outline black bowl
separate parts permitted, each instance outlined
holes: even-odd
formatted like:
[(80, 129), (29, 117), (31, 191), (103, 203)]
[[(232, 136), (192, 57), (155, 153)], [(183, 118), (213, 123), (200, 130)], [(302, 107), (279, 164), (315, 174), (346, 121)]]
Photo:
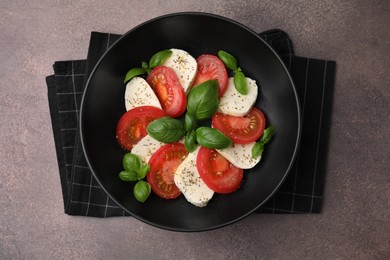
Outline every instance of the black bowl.
[[(249, 215), (262, 205), (279, 187), (289, 172), (296, 153), (300, 137), (300, 109), (296, 91), (286, 68), (274, 50), (259, 37), (255, 32), (236, 22), (216, 15), (200, 13), (177, 13), (156, 18), (139, 25), (125, 34), (104, 54), (94, 69), (88, 81), (82, 100), (80, 122), (80, 131), (82, 144), (87, 161), (96, 179), (113, 200), (124, 209), (139, 220), (160, 228), (177, 231), (200, 231), (213, 229), (233, 223)], [(170, 48), (179, 48), (187, 51), (195, 57), (205, 53), (216, 54), (218, 50), (224, 50), (234, 54), (247, 77), (255, 79), (260, 87), (256, 105), (266, 114), (267, 124), (276, 126), (276, 135), (267, 147), (260, 163), (252, 169), (246, 170), (244, 180), (239, 190), (229, 195), (215, 195), (206, 208), (198, 208), (188, 203), (183, 196), (175, 200), (163, 200), (152, 193), (144, 204), (135, 201), (132, 192), (133, 183), (125, 183), (118, 178), (118, 174), (122, 169), (122, 158), (125, 152), (118, 145), (115, 135), (117, 122), (125, 111), (124, 100), (125, 85), (123, 83), (124, 76), (130, 68), (138, 67), (143, 60), (148, 60), (155, 52)]]

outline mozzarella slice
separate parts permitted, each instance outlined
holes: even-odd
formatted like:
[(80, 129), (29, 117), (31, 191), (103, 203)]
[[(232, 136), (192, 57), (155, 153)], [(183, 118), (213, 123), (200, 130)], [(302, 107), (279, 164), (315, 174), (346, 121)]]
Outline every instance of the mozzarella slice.
[(251, 78), (246, 78), (247, 84), (247, 94), (245, 95), (240, 94), (236, 89), (234, 85), (234, 79), (229, 77), (227, 89), (223, 95), (220, 99), (219, 110), (222, 113), (234, 116), (243, 116), (247, 114), (250, 110), (254, 104), (257, 98), (258, 92), (258, 87), (255, 80), (249, 79)]
[(185, 51), (178, 49), (170, 49), (172, 53), (169, 58), (166, 59), (162, 65), (172, 68), (178, 77), (181, 85), (186, 93), (188, 92), (195, 78), (197, 71), (197, 63), (195, 59), (191, 55)]
[(150, 86), (143, 78), (139, 77), (134, 77), (127, 83), (125, 93), (125, 105), (127, 111), (136, 107), (143, 106), (153, 106), (157, 107), (161, 109), (161, 105), (157, 97)]
[(133, 148), (130, 152), (139, 156), (143, 162), (148, 163), (150, 158), (161, 146), (165, 145), (165, 143), (160, 142), (148, 135), (147, 135), (139, 141)]
[(196, 150), (188, 155), (186, 159), (179, 165), (174, 176), (174, 180), (176, 185), (183, 194), (189, 203), (199, 207), (203, 207), (207, 205), (208, 201), (212, 198), (214, 193), (204, 182), (201, 178), (197, 169), (196, 164), (196, 160), (200, 146)]
[(221, 150), (217, 150), (217, 152), (221, 154), (223, 156), (235, 166), (242, 169), (248, 169), (253, 168), (261, 159), (261, 155), (257, 158), (253, 158), (252, 155), (252, 149), (255, 144), (255, 142), (247, 144), (234, 144), (230, 147)]

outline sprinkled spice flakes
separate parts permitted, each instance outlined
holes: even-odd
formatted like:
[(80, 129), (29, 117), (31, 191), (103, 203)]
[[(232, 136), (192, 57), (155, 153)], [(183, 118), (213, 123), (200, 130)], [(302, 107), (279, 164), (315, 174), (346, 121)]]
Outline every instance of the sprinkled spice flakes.
[(197, 64), (195, 59), (187, 52), (183, 50), (177, 49), (170, 49), (172, 53), (164, 62), (162, 65), (172, 68), (177, 75), (182, 86), (185, 92), (188, 92), (192, 84), (197, 72)]
[(256, 158), (252, 158), (252, 149), (255, 144), (255, 142), (253, 142), (249, 144), (235, 144), (232, 146), (228, 148), (221, 150), (217, 150), (218, 154), (219, 153), (227, 159), (235, 166), (242, 169), (248, 169), (252, 168), (261, 160), (261, 156)]
[(127, 111), (128, 111), (136, 107), (145, 106), (154, 106), (161, 109), (161, 105), (156, 95), (153, 91), (149, 85), (143, 78), (139, 77), (134, 77), (127, 83), (125, 93), (125, 106)]
[(233, 78), (229, 78), (227, 88), (225, 93), (220, 99), (219, 112), (235, 116), (243, 116), (247, 114), (253, 106), (257, 98), (258, 92), (258, 87), (255, 81), (249, 78), (246, 79), (247, 85), (247, 94), (243, 95), (238, 92), (235, 87)]
[(196, 161), (199, 149), (199, 146), (194, 152), (190, 153), (187, 157), (177, 169), (174, 178), (175, 183), (177, 187), (181, 190), (183, 194), (189, 202), (199, 207), (203, 207), (207, 205), (208, 201), (212, 198), (214, 193), (204, 182), (201, 178), (198, 172), (196, 165)]
[(158, 141), (152, 138), (151, 136), (147, 135), (135, 146), (134, 147), (131, 152), (138, 155), (142, 160), (143, 162), (148, 163), (150, 158), (160, 147), (164, 145), (164, 143)]

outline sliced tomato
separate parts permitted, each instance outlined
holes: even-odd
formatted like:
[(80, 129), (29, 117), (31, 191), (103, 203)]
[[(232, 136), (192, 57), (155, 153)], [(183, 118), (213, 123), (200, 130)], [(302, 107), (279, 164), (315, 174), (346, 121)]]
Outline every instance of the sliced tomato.
[(208, 187), (212, 190), (217, 193), (226, 194), (231, 193), (237, 190), (242, 182), (243, 174), (243, 169), (238, 168), (229, 162), (226, 158), (219, 154), (216, 150), (203, 147), (201, 147), (198, 153), (196, 163), (198, 172), (202, 179)]
[(215, 114), (212, 119), (212, 123), (213, 127), (219, 130), (230, 138), (234, 143), (241, 144), (245, 144), (250, 143), (255, 141), (263, 134), (266, 123), (265, 117), (261, 110), (255, 107), (253, 107), (249, 113), (243, 117), (227, 115), (226, 114), (218, 113)]
[(209, 80), (216, 79), (218, 80), (219, 87), (219, 91), (218, 96), (221, 97), (226, 90), (228, 81), (228, 75), (225, 66), (221, 60), (217, 56), (208, 54), (203, 54), (196, 59), (198, 65), (198, 69), (196, 77), (194, 81), (193, 86), (195, 86)]
[(149, 161), (150, 171), (147, 175), (147, 180), (150, 185), (152, 190), (160, 197), (167, 199), (173, 199), (178, 197), (182, 193), (175, 184), (174, 179), (174, 174), (181, 163), (187, 157), (188, 153), (185, 147), (182, 143), (170, 143), (172, 144), (167, 144), (159, 148), (151, 157)]
[(158, 118), (164, 117), (168, 115), (164, 111), (156, 107), (150, 106), (140, 106), (132, 109), (126, 112), (120, 119), (117, 125), (116, 133), (116, 137), (120, 145), (125, 149), (130, 151), (133, 147), (136, 144), (145, 136), (147, 135), (146, 128), (149, 123)]
[(180, 83), (178, 78), (175, 72), (171, 68), (164, 66), (157, 66), (148, 74), (147, 81), (152, 88), (156, 94), (159, 100), (164, 111), (169, 115), (173, 117), (178, 117), (183, 114), (186, 108), (187, 102), (186, 95), (183, 88)]

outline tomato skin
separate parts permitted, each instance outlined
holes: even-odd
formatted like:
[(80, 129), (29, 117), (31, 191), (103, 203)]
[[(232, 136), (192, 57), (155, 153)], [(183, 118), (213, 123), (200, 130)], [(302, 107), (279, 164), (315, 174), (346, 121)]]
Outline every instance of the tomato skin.
[(246, 144), (251, 143), (257, 140), (263, 134), (266, 123), (265, 117), (261, 110), (255, 107), (253, 107), (250, 112), (246, 115), (242, 117), (237, 116), (233, 116), (220, 113), (216, 113), (212, 118), (212, 126), (219, 130), (230, 138), (234, 143), (241, 144)]
[(162, 198), (169, 199), (174, 199), (181, 195), (181, 191), (177, 187), (174, 181), (174, 174), (177, 168), (186, 157), (187, 157), (188, 153), (185, 147), (182, 143), (170, 143), (172, 144), (167, 144), (159, 148), (151, 157), (149, 161), (150, 168), (150, 172), (146, 176), (147, 180), (155, 194)]
[(218, 97), (221, 97), (227, 89), (228, 79), (228, 74), (224, 64), (217, 56), (209, 54), (203, 54), (196, 59), (198, 66), (198, 71), (195, 79), (193, 85), (194, 86), (198, 85), (208, 80), (214, 79), (218, 79), (219, 88)]
[(243, 169), (238, 168), (232, 164), (215, 150), (201, 147), (198, 153), (197, 159), (196, 163), (198, 172), (202, 179), (208, 187), (216, 193), (225, 194), (231, 193), (235, 191), (239, 188), (243, 178)]
[(123, 114), (119, 121), (117, 125), (116, 133), (116, 137), (121, 147), (129, 151), (133, 148), (133, 146), (139, 142), (143, 137), (147, 135), (146, 128), (149, 123), (158, 118), (164, 117), (168, 115), (164, 111), (156, 107), (152, 106), (140, 106), (132, 109)]
[(184, 113), (186, 108), (187, 102), (186, 95), (183, 88), (180, 83), (178, 78), (175, 72), (171, 68), (164, 66), (160, 65), (152, 69), (148, 76), (146, 80), (152, 88), (156, 94), (159, 100), (164, 111), (170, 116), (175, 118), (178, 117)]

